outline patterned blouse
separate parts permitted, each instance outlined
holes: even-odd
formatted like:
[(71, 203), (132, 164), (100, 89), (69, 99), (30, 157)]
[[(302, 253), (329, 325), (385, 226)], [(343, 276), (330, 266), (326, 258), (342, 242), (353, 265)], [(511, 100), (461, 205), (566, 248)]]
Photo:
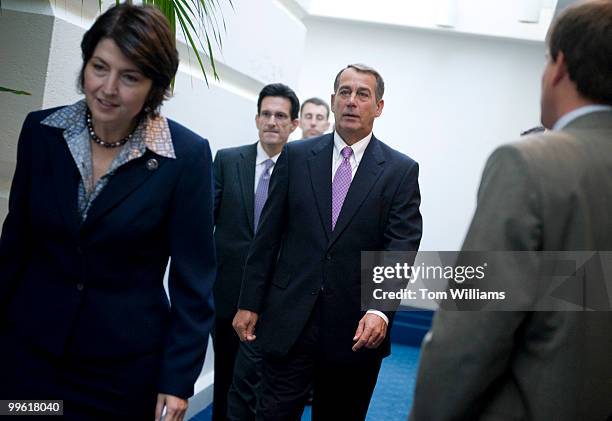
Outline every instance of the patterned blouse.
[(88, 212), (93, 202), (105, 187), (118, 168), (133, 160), (143, 156), (147, 149), (161, 156), (169, 158), (176, 158), (167, 119), (161, 116), (143, 119), (134, 132), (130, 140), (125, 144), (112, 162), (106, 173), (94, 184), (91, 143), (86, 121), (87, 106), (85, 100), (81, 100), (73, 104), (62, 108), (48, 116), (40, 123), (53, 127), (64, 129), (63, 135), (81, 177), (78, 189), (78, 209), (82, 224), (87, 217)]

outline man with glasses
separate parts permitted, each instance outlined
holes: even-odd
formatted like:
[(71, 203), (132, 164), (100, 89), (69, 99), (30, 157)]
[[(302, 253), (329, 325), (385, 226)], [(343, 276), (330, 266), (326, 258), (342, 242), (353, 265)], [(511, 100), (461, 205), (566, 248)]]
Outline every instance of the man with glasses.
[(214, 160), (215, 190), (215, 236), (218, 259), (218, 268), (214, 291), (216, 314), (213, 339), (215, 352), (213, 420), (248, 420), (254, 417), (255, 405), (255, 388), (258, 381), (258, 355), (255, 344), (242, 344), (239, 351), (239, 341), (232, 327), (232, 319), (236, 311), (245, 262), (250, 245), (258, 225), (262, 209), (267, 197), (269, 180), (282, 149), (291, 134), (298, 126), (299, 101), (293, 90), (285, 85), (277, 83), (265, 86), (259, 94), (255, 122), (260, 139), (254, 144), (219, 150)]

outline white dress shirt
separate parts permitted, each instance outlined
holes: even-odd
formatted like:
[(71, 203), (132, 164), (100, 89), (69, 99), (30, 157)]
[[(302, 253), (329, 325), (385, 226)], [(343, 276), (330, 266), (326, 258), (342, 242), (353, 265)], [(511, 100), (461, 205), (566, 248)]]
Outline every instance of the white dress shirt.
[[(372, 131), (367, 136), (350, 146), (353, 151), (353, 153), (349, 159), (351, 167), (351, 176), (354, 177), (360, 162), (372, 136)], [(335, 173), (343, 160), (341, 152), (344, 147), (348, 146), (342, 138), (337, 132), (334, 132), (334, 145), (332, 155), (332, 171), (331, 175), (332, 183)]]
[[(353, 152), (349, 159), (351, 167), (351, 176), (353, 179), (355, 175), (364, 153), (372, 137), (372, 131), (367, 136), (350, 146)], [(344, 159), (341, 152), (344, 147), (348, 146), (342, 138), (337, 132), (334, 132), (334, 145), (332, 155), (332, 169), (331, 178), (333, 184), (333, 178), (338, 168)], [(382, 318), (388, 326), (389, 321), (386, 315), (380, 311), (376, 310), (368, 310), (367, 313), (375, 314)]]
[(272, 175), (274, 168), (280, 154), (280, 152), (272, 157), (269, 157), (263, 148), (260, 142), (258, 140), (257, 147), (257, 151), (255, 165), (255, 174), (253, 190), (256, 194), (257, 185), (265, 168), (264, 162), (269, 159), (271, 159), (274, 163), (270, 169), (270, 175)]

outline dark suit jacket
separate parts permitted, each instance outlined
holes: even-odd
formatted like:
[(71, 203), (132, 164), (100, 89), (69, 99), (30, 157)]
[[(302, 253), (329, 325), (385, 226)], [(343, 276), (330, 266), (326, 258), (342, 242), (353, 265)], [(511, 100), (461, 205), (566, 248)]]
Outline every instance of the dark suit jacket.
[(226, 319), (233, 318), (237, 310), (237, 305), (243, 273), (244, 266), (253, 236), (254, 212), (254, 183), (257, 148), (257, 143), (254, 144), (219, 150), (216, 155), (214, 162), (215, 196), (215, 239), (218, 262), (217, 276), (214, 287), (215, 308), (217, 313), (217, 317)]
[[(80, 175), (60, 130), (39, 123), (55, 110), (44, 110), (28, 115), (20, 135), (16, 169), (11, 190), (9, 209), (0, 240), (0, 321), (33, 345), (57, 355), (72, 355), (95, 358), (119, 358), (163, 351), (159, 391), (183, 397), (191, 396), (204, 359), (213, 313), (211, 292), (215, 274), (215, 253), (213, 239), (212, 173), (211, 156), (207, 141), (173, 121), (168, 121), (177, 159), (161, 157), (150, 151), (120, 168), (94, 202), (84, 223), (80, 225), (77, 210), (77, 188)], [(169, 277), (170, 306), (163, 287), (163, 278), (169, 256), (173, 257)], [(145, 165), (153, 157), (160, 166), (152, 171)]]
[[(612, 311), (520, 311), (483, 311), (479, 312), (437, 311), (431, 332), (424, 341), (411, 419), (418, 421), (469, 420), (527, 420), (546, 421), (603, 420), (612, 414)], [(523, 141), (501, 147), (493, 153), (486, 166), (479, 191), (477, 210), (463, 246), (465, 250), (508, 250), (532, 252), (549, 251), (612, 250), (612, 112), (596, 112), (577, 118), (561, 131), (533, 135)], [(535, 292), (523, 281), (526, 273), (541, 273), (539, 259), (526, 259), (523, 265), (512, 264), (511, 258), (491, 263), (490, 258), (500, 259), (504, 254), (489, 255), (489, 266), (501, 264), (503, 276), (485, 278), (491, 290), (518, 291), (535, 299)], [(576, 280), (583, 283), (587, 297), (596, 298), (593, 293), (600, 285), (586, 272), (576, 271)], [(593, 308), (585, 298), (584, 307)], [(603, 299), (609, 302), (609, 294)]]
[[(326, 295), (320, 305), (322, 321), (320, 340), (331, 357), (347, 361), (364, 356), (387, 356), (390, 351), (389, 334), (378, 349), (352, 352), (353, 337), (359, 321), (364, 313), (361, 309), (360, 266), (361, 251), (380, 250), (418, 250), (423, 226), (419, 209), (418, 164), (408, 157), (388, 147), (373, 136), (364, 154), (346, 197), (334, 231), (331, 231), (331, 191), (333, 137), (332, 133), (319, 137), (287, 144), (277, 162), (271, 180), (269, 197), (263, 210), (260, 224), (248, 256), (238, 308), (254, 311), (261, 315), (256, 330), (258, 344), (265, 355), (285, 355), (303, 330), (320, 294)], [(390, 311), (388, 315), (391, 324), (394, 316)]]

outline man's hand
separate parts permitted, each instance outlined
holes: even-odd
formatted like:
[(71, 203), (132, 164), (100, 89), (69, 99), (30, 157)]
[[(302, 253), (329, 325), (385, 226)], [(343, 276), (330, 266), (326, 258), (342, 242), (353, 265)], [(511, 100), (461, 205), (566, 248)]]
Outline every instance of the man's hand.
[(364, 346), (369, 349), (375, 349), (380, 345), (386, 336), (387, 324), (380, 316), (370, 313), (366, 313), (359, 322), (353, 341), (357, 341), (352, 348), (353, 352), (360, 349)]
[(249, 342), (256, 339), (256, 335), (254, 334), (255, 328), (258, 318), (258, 314), (254, 312), (247, 310), (239, 309), (236, 314), (233, 320), (232, 325), (238, 336), (241, 341), (245, 341)]
[(183, 421), (188, 405), (188, 400), (171, 395), (160, 393), (157, 396), (157, 403), (155, 411), (155, 421), (161, 421), (164, 407), (166, 408), (166, 412), (163, 421)]

